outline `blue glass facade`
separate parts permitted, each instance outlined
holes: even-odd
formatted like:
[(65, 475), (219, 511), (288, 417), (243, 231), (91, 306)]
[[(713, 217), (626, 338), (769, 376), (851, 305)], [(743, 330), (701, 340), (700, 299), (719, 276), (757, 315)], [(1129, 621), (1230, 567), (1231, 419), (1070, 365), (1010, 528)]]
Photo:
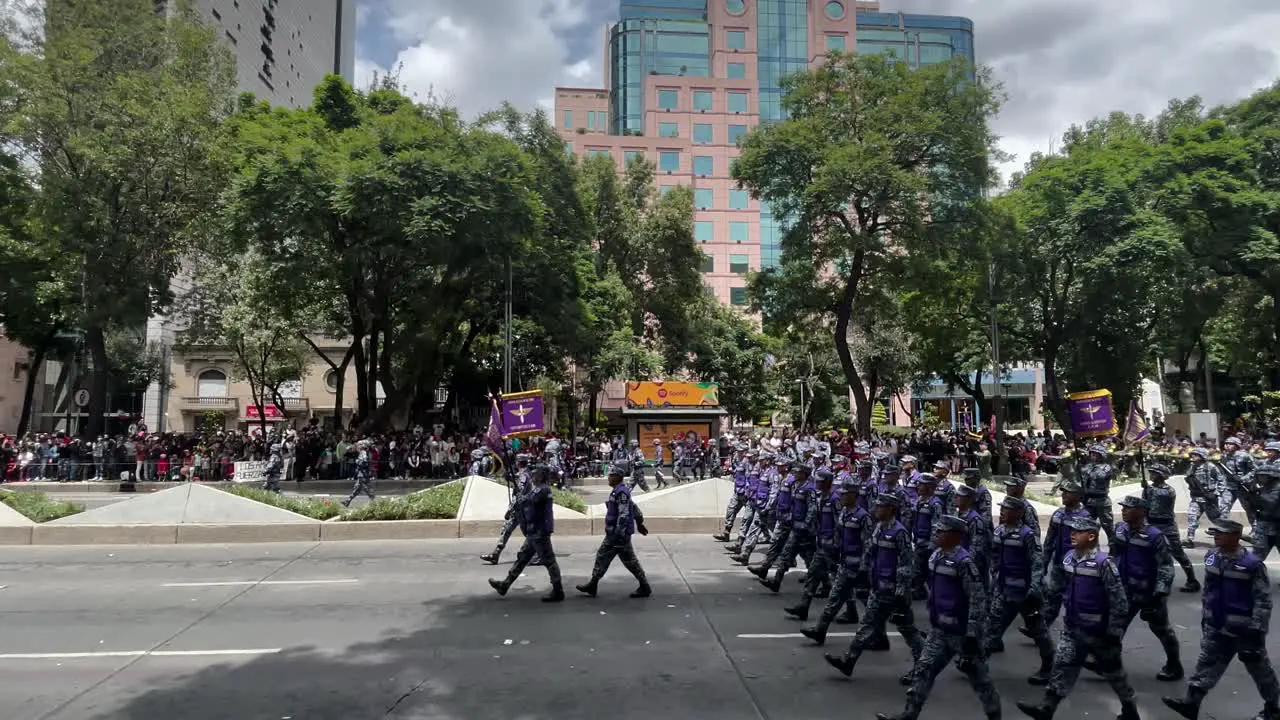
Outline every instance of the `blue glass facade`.
[[(774, 122), (784, 119), (781, 80), (788, 75), (808, 69), (809, 61), (808, 34), (808, 0), (757, 0), (758, 27), (757, 32), (759, 114), (761, 123)], [(781, 261), (781, 244), (783, 229), (780, 218), (776, 217), (769, 203), (761, 203), (760, 215), (761, 268), (766, 269), (778, 266)]]
[[(664, 75), (698, 77), (710, 77), (710, 32), (705, 17), (705, 0), (697, 0), (696, 4), (702, 9), (702, 19), (631, 18), (622, 20), (613, 27), (610, 39), (610, 102), (612, 121), (609, 131), (615, 135), (643, 132), (645, 107), (644, 78), (650, 75)], [(664, 0), (669, 3), (687, 5), (695, 4), (690, 0)], [(624, 12), (629, 5), (634, 13), (640, 11), (636, 4), (624, 3)], [(647, 5), (655, 4), (661, 0), (648, 0)], [(680, 17), (674, 8), (671, 12)]]
[(857, 13), (857, 52), (877, 54), (887, 52), (900, 59), (905, 59), (913, 68), (936, 63), (947, 62), (958, 55), (966, 58), (972, 65), (975, 61), (973, 25), (971, 20), (961, 17), (861, 11)]

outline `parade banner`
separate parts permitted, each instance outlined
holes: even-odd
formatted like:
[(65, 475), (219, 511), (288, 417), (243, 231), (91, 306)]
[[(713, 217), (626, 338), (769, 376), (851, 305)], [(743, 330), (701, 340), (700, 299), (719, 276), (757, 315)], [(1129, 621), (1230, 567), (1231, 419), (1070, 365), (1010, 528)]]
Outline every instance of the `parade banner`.
[(541, 435), (544, 431), (543, 395), (541, 389), (501, 396), (501, 421), (504, 437), (509, 438)]
[(1126, 444), (1131, 445), (1139, 443), (1146, 439), (1150, 434), (1150, 429), (1144, 413), (1142, 412), (1137, 400), (1133, 399), (1130, 406), (1124, 437)]
[(627, 383), (625, 402), (627, 408), (676, 408), (719, 407), (718, 384), (709, 382), (697, 383), (675, 381), (667, 382), (642, 381)]
[(267, 461), (236, 461), (234, 467), (232, 481), (235, 483), (260, 483), (265, 481), (265, 470), (267, 465)]
[(1106, 389), (1069, 393), (1066, 396), (1072, 433), (1078, 438), (1097, 438), (1116, 434), (1118, 430), (1111, 402), (1112, 393)]

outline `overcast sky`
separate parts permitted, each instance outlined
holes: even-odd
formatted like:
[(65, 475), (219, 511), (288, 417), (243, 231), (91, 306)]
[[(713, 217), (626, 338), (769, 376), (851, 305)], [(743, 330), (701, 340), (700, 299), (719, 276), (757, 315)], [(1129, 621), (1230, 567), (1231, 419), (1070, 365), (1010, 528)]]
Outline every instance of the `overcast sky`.
[[(991, 66), (1010, 97), (995, 124), (1004, 148), (1019, 158), (1006, 169), (1019, 167), (1032, 150), (1049, 150), (1068, 126), (1114, 110), (1155, 115), (1170, 98), (1200, 95), (1211, 105), (1242, 97), (1280, 77), (1280, 0), (882, 0), (882, 10), (963, 15), (975, 20), (978, 62)], [(493, 108), (505, 99), (524, 109), (549, 105), (556, 85), (602, 85), (603, 25), (616, 15), (618, 0), (361, 0), (357, 66), (358, 84), (365, 85), (376, 70), (402, 66), (401, 81), (421, 95), (432, 89), (470, 114)]]

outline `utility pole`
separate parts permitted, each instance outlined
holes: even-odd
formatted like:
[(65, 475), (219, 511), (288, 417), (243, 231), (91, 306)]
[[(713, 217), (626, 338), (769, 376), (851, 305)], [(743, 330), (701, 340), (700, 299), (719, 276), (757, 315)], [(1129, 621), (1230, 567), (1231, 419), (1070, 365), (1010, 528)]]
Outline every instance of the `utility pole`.
[[(1000, 364), (1000, 347), (999, 328), (996, 309), (996, 302), (994, 277), (995, 267), (994, 262), (988, 262), (988, 281), (992, 359), (992, 409), (996, 419), (996, 427), (994, 436), (995, 448), (993, 448), (993, 473), (998, 469), (1000, 457), (1003, 453), (1003, 437), (1004, 433), (1003, 412), (1003, 401), (995, 391)], [(981, 384), (981, 375), (978, 382)]]
[(511, 260), (509, 254), (505, 262), (506, 277), (505, 298), (504, 357), (504, 370), (503, 393), (510, 393), (512, 389), (512, 328), (513, 306), (513, 280)]

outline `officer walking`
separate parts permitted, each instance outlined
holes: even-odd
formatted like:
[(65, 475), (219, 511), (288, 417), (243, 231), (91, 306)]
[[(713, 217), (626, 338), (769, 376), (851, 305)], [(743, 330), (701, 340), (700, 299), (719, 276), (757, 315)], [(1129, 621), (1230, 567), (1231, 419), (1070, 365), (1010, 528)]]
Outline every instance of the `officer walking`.
[(993, 530), (993, 500), (990, 492), (982, 483), (981, 470), (977, 468), (965, 468), (962, 472), (963, 484), (972, 489), (973, 499), (973, 508), (983, 520), (988, 534)]
[(1070, 522), (1073, 549), (1062, 562), (1049, 568), (1047, 595), (1060, 598), (1065, 594), (1066, 609), (1064, 623), (1045, 695), (1040, 703), (1017, 701), (1018, 708), (1035, 720), (1050, 720), (1075, 684), (1084, 661), (1091, 653), (1097, 660), (1097, 667), (1121, 701), (1121, 713), (1116, 720), (1139, 720), (1135, 691), (1129, 683), (1122, 662), (1122, 640), (1125, 620), (1128, 616), (1128, 602), (1122, 580), (1112, 559), (1098, 549), (1099, 522), (1092, 517), (1075, 517)]
[(787, 546), (793, 531), (793, 507), (798, 489), (807, 483), (810, 471), (808, 467), (799, 463), (793, 463), (788, 474), (783, 478), (776, 502), (775, 513), (777, 519), (773, 541), (765, 556), (764, 560), (760, 565), (748, 568), (750, 572), (762, 580), (766, 579), (770, 569), (779, 558)]
[(773, 579), (760, 578), (759, 582), (774, 593), (778, 592), (787, 571), (796, 564), (797, 556), (805, 559), (809, 575), (820, 575), (820, 580), (825, 579), (825, 573), (815, 573), (814, 562), (814, 553), (816, 549), (815, 534), (817, 526), (820, 496), (830, 493), (831, 474), (825, 471), (825, 494), (810, 476), (810, 467), (801, 465), (798, 469), (797, 486), (793, 496), (791, 510), (791, 532), (787, 542), (778, 557)]
[(1137, 615), (1146, 622), (1165, 650), (1166, 664), (1156, 676), (1159, 681), (1174, 681), (1184, 677), (1177, 638), (1169, 622), (1167, 604), (1172, 585), (1174, 572), (1170, 542), (1161, 530), (1146, 522), (1146, 502), (1141, 497), (1127, 496), (1121, 501), (1123, 521), (1116, 526), (1116, 537), (1109, 550), (1124, 583), (1129, 603), (1125, 629)]
[(985, 646), (986, 653), (1004, 652), (1003, 636), (1016, 616), (1021, 615), (1042, 659), (1040, 669), (1028, 680), (1034, 685), (1044, 685), (1048, 683), (1055, 650), (1048, 635), (1048, 628), (1040, 612), (1043, 603), (1042, 590), (1039, 579), (1043, 576), (1043, 553), (1038, 535), (1023, 522), (1024, 504), (1017, 498), (1006, 496), (1000, 507), (1000, 525), (995, 528), (993, 539), (993, 583)]
[(1167, 538), (1171, 553), (1186, 575), (1186, 583), (1179, 589), (1183, 592), (1198, 592), (1201, 588), (1192, 565), (1179, 539), (1174, 512), (1176, 497), (1176, 489), (1166, 483), (1171, 472), (1168, 467), (1162, 464), (1155, 464), (1147, 468), (1147, 474), (1150, 478), (1150, 483), (1145, 476), (1142, 480), (1142, 496), (1147, 508), (1147, 521), (1162, 532)]
[(549, 485), (551, 470), (546, 464), (538, 464), (531, 469), (531, 489), (522, 504), (521, 529), (525, 535), (525, 539), (505, 580), (490, 579), (489, 584), (501, 595), (505, 595), (513, 582), (517, 579), (536, 554), (542, 558), (551, 582), (551, 593), (541, 599), (545, 602), (561, 602), (564, 598), (560, 569), (550, 540), (554, 530), (553, 499)]
[(1023, 506), (1022, 523), (1030, 528), (1039, 539), (1041, 532), (1037, 513), (1031, 502), (1024, 497), (1026, 489), (1026, 480), (1019, 476), (1007, 476), (1004, 480), (1006, 497), (1012, 497), (1020, 501)]
[(751, 460), (755, 455), (754, 451), (748, 454), (748, 459), (736, 463), (732, 469), (733, 475), (733, 493), (727, 503), (722, 531), (712, 537), (716, 540), (722, 542), (729, 542), (734, 524), (740, 511), (748, 506), (749, 497), (749, 482), (748, 473), (751, 467)]
[[(925, 568), (934, 549), (934, 526), (937, 520), (946, 515), (942, 500), (935, 495), (937, 479), (931, 474), (919, 474), (916, 479), (917, 499), (910, 524), (914, 543), (917, 567)], [(913, 600), (923, 600), (927, 596), (925, 590), (926, 573), (916, 573), (913, 591)]]
[[(1044, 557), (1044, 568), (1048, 571), (1061, 564), (1071, 552), (1073, 545), (1071, 522), (1078, 518), (1091, 516), (1081, 503), (1082, 494), (1080, 485), (1076, 481), (1067, 480), (1060, 485), (1062, 507), (1056, 510), (1050, 520), (1046, 533), (1043, 547)], [(1045, 605), (1042, 611), (1045, 624), (1051, 626), (1055, 622), (1060, 608), (1060, 600), (1045, 596)], [(1030, 629), (1025, 627), (1020, 630), (1025, 635), (1029, 636)], [(1043, 583), (1044, 578), (1036, 578), (1037, 583)]]
[(479, 557), (484, 561), (492, 565), (496, 565), (511, 535), (518, 524), (521, 513), (521, 504), (526, 494), (530, 488), (528, 466), (530, 455), (521, 453), (516, 456), (517, 466), (514, 485), (511, 489), (511, 497), (508, 508), (504, 516), (504, 522), (497, 545), (493, 551)]
[(1208, 462), (1209, 452), (1203, 448), (1194, 448), (1190, 454), (1191, 465), (1187, 471), (1186, 477), (1190, 498), (1187, 511), (1187, 532), (1184, 547), (1194, 547), (1195, 534), (1202, 514), (1208, 516), (1212, 523), (1221, 517), (1219, 499), (1225, 488), (1225, 478), (1216, 465)]
[(825, 660), (845, 676), (850, 676), (860, 655), (873, 644), (877, 636), (883, 636), (886, 623), (892, 619), (903, 639), (910, 647), (914, 662), (919, 659), (922, 648), (922, 637), (915, 624), (911, 601), (911, 591), (915, 569), (914, 547), (910, 532), (897, 520), (902, 500), (896, 493), (884, 493), (877, 498), (874, 511), (876, 523), (864, 555), (863, 567), (868, 569), (871, 589), (863, 622), (843, 656), (824, 655)]
[(1245, 490), (1251, 482), (1256, 465), (1253, 456), (1241, 449), (1246, 445), (1240, 437), (1231, 437), (1224, 441), (1221, 466), (1225, 473), (1225, 485), (1226, 491), (1220, 500), (1221, 514), (1228, 520), (1235, 501), (1239, 499), (1252, 529), (1255, 522), (1255, 511), (1249, 496)]
[(1265, 704), (1254, 720), (1280, 720), (1280, 687), (1266, 648), (1272, 605), (1269, 579), (1263, 560), (1240, 545), (1243, 528), (1239, 522), (1219, 519), (1211, 528), (1215, 545), (1205, 556), (1205, 588), (1203, 600), (1201, 648), (1195, 671), (1188, 683), (1187, 694), (1182, 698), (1165, 697), (1162, 702), (1188, 720), (1197, 720), (1203, 700), (1221, 678), (1232, 659), (1238, 657), (1253, 680)]
[(922, 652), (909, 675), (910, 683), (903, 712), (892, 715), (877, 712), (877, 720), (917, 720), (938, 675), (955, 656), (962, 659), (958, 666), (966, 676), (980, 700), (988, 720), (998, 720), (1001, 716), (1000, 698), (990, 678), (982, 645), (988, 598), (982, 571), (960, 544), (967, 530), (967, 522), (955, 516), (942, 516), (938, 522), (936, 542), (938, 547), (928, 559), (930, 629), (924, 641)]
[[(839, 568), (826, 604), (817, 623), (802, 629), (801, 633), (821, 646), (825, 641), (827, 631), (832, 621), (845, 624), (858, 622), (857, 602), (854, 596), (855, 589), (866, 584), (866, 577), (862, 564), (873, 524), (870, 514), (859, 504), (859, 496), (864, 488), (852, 478), (847, 478), (842, 487), (841, 505), (837, 535), (839, 559)], [(840, 613), (842, 606), (846, 611)]]
[(1112, 509), (1109, 493), (1110, 486), (1115, 476), (1115, 468), (1108, 459), (1109, 453), (1108, 449), (1099, 443), (1088, 447), (1088, 461), (1080, 468), (1079, 475), (1084, 495), (1084, 506), (1098, 522), (1110, 541), (1114, 540), (1114, 533)]
[[(817, 470), (816, 496), (812, 499), (816, 509), (810, 508), (810, 514), (816, 514), (813, 533), (816, 546), (812, 562), (807, 569), (807, 575), (800, 600), (797, 604), (783, 609), (787, 614), (802, 621), (807, 620), (812, 600), (839, 565), (838, 548), (836, 535), (837, 517), (840, 512), (840, 495), (833, 490), (834, 475), (828, 469)], [(780, 567), (779, 578), (783, 571)]]
[(589, 582), (575, 586), (578, 591), (593, 597), (597, 595), (598, 584), (616, 556), (638, 581), (639, 586), (629, 597), (634, 598), (646, 598), (653, 593), (632, 546), (632, 538), (635, 531), (647, 536), (643, 513), (631, 498), (631, 490), (624, 481), (625, 473), (623, 469), (615, 467), (609, 471), (608, 482), (612, 490), (606, 503), (605, 534), (597, 553)]
[(272, 443), (269, 450), (270, 454), (264, 471), (265, 481), (263, 489), (270, 492), (281, 493), (280, 483), (283, 466), (283, 461), (281, 455), (281, 445), (278, 443)]
[[(966, 484), (956, 486), (954, 493), (955, 515), (965, 522), (968, 529), (962, 544), (968, 552), (979, 569), (984, 583), (988, 581), (989, 569), (989, 562), (991, 555), (991, 534), (988, 528), (990, 521), (983, 518), (974, 506), (977, 496), (976, 489)], [(988, 518), (991, 513), (988, 508)]]
[(776, 508), (789, 461), (782, 454), (773, 457), (773, 467), (765, 470), (752, 498), (752, 502), (757, 505), (754, 521), (741, 538), (738, 552), (729, 559), (746, 566), (755, 547), (762, 538), (769, 542), (770, 530), (775, 525)]
[(1280, 544), (1280, 464), (1269, 463), (1258, 467), (1253, 474), (1249, 502), (1255, 509), (1256, 513), (1252, 528), (1253, 554), (1265, 562), (1271, 550)]
[(361, 493), (366, 494), (371, 501), (376, 499), (372, 488), (371, 469), (371, 460), (369, 450), (369, 441), (362, 440), (357, 443), (358, 452), (355, 465), (354, 485), (350, 494), (341, 504), (345, 507), (349, 507), (352, 501)]

